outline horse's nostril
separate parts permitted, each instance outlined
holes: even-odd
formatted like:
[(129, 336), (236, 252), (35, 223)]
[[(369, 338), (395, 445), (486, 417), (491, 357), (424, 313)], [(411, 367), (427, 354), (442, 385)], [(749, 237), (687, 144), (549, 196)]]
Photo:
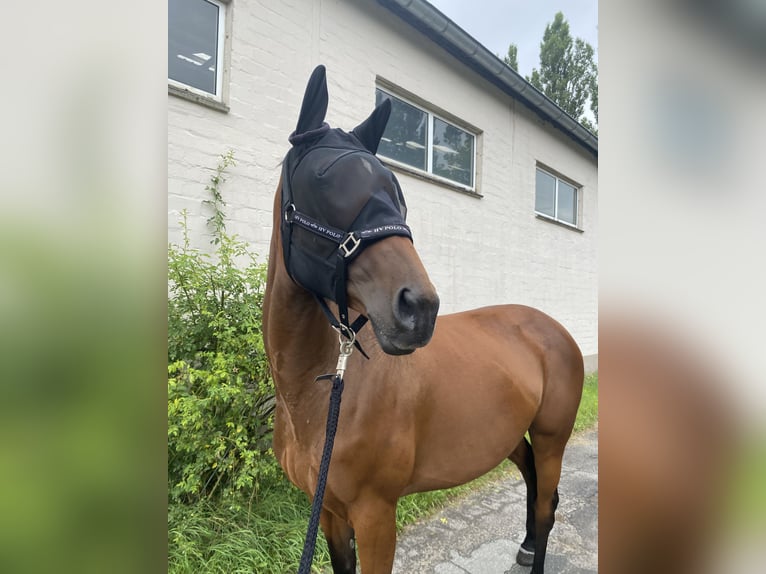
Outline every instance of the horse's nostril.
[(399, 290), (394, 307), (394, 314), (399, 327), (411, 331), (415, 331), (424, 333), (432, 329), (439, 305), (438, 297), (423, 293), (421, 291), (405, 287)]
[(402, 288), (399, 292), (395, 308), (396, 319), (405, 326), (411, 329), (415, 327), (415, 317), (417, 309), (417, 298), (410, 288)]

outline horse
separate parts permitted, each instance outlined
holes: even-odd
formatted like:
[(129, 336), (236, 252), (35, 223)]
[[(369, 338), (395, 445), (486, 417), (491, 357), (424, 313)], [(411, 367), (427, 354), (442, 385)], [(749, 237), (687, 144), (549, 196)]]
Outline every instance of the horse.
[[(439, 298), (416, 251), (405, 222), (406, 206), (397, 178), (375, 155), (391, 110), (390, 100), (384, 100), (365, 121), (348, 133), (324, 123), (328, 102), (325, 67), (319, 65), (311, 75), (277, 189), (263, 312), (264, 343), (275, 385), (274, 453), (290, 481), (312, 498), (315, 492), (330, 393), (325, 382), (313, 382), (317, 375), (334, 371), (338, 354), (338, 330), (347, 334), (352, 317), (369, 317), (372, 329), (360, 329), (355, 338), (369, 358), (355, 352), (347, 360), (347, 379), (320, 518), (335, 574), (356, 573), (357, 549), (362, 574), (383, 574), (392, 572), (396, 541), (395, 513), (398, 499), (411, 493), (455, 487), (485, 474), (507, 458), (517, 465), (527, 486), (526, 531), (516, 562), (532, 567), (532, 574), (543, 574), (547, 542), (554, 520), (564, 449), (571, 434), (582, 391), (584, 374), (582, 354), (572, 336), (552, 317), (526, 305), (500, 305), (438, 316)], [(327, 317), (340, 314), (334, 329)]]

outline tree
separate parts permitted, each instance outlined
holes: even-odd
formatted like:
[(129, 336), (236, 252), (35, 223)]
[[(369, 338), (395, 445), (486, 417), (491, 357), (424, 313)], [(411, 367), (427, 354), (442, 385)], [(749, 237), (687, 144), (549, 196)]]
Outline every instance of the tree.
[(597, 80), (596, 65), (594, 61), (594, 50), (591, 45), (580, 38), (573, 39), (570, 34), (569, 25), (561, 11), (555, 15), (553, 22), (547, 25), (540, 46), (540, 69), (533, 69), (531, 76), (526, 79), (574, 118), (582, 122), (586, 102), (591, 101), (591, 108), (597, 116)]
[(509, 46), (507, 54), (503, 59), (506, 65), (512, 68), (513, 70), (518, 71), (517, 51), (517, 47), (513, 42)]

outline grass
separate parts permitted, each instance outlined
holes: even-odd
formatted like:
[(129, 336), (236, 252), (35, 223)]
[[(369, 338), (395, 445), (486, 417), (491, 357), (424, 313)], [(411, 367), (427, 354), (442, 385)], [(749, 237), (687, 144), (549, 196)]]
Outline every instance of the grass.
[[(171, 504), (168, 515), (169, 543), (168, 574), (216, 573), (237, 574), (241, 573), (278, 574), (295, 571), (300, 560), (310, 509), (308, 498), (285, 480), (264, 489), (250, 507), (246, 503), (243, 508), (221, 504), (202, 504), (191, 506)], [(447, 490), (414, 494), (400, 500), (397, 509), (397, 529), (401, 528), (431, 515), (448, 504), (483, 486), (510, 475), (519, 476), (517, 468), (507, 460), (491, 472), (467, 484)], [(591, 427), (598, 419), (598, 374), (586, 376), (582, 399), (574, 428), (575, 433)], [(313, 572), (325, 572), (329, 564), (329, 555), (320, 533), (315, 554)]]
[[(278, 574), (295, 571), (300, 560), (307, 525), (310, 513), (310, 503), (305, 495), (285, 480), (264, 489), (250, 509), (224, 504), (198, 504), (191, 506), (171, 504), (168, 515), (168, 574), (225, 573), (237, 574), (241, 573)], [(315, 550), (314, 566), (317, 573), (330, 562), (325, 542), (319, 541)]]
[(574, 429), (575, 433), (582, 431), (589, 428), (595, 424), (598, 419), (598, 372), (586, 376), (585, 378), (582, 397), (575, 422)]

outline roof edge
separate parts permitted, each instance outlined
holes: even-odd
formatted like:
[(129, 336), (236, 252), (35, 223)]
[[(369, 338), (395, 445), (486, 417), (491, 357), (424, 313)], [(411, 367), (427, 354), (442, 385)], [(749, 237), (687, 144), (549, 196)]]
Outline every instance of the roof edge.
[(598, 157), (598, 137), (591, 132), (536, 88), (440, 11), (425, 0), (377, 0), (378, 3), (418, 30), (488, 81), (522, 103), (591, 153)]

